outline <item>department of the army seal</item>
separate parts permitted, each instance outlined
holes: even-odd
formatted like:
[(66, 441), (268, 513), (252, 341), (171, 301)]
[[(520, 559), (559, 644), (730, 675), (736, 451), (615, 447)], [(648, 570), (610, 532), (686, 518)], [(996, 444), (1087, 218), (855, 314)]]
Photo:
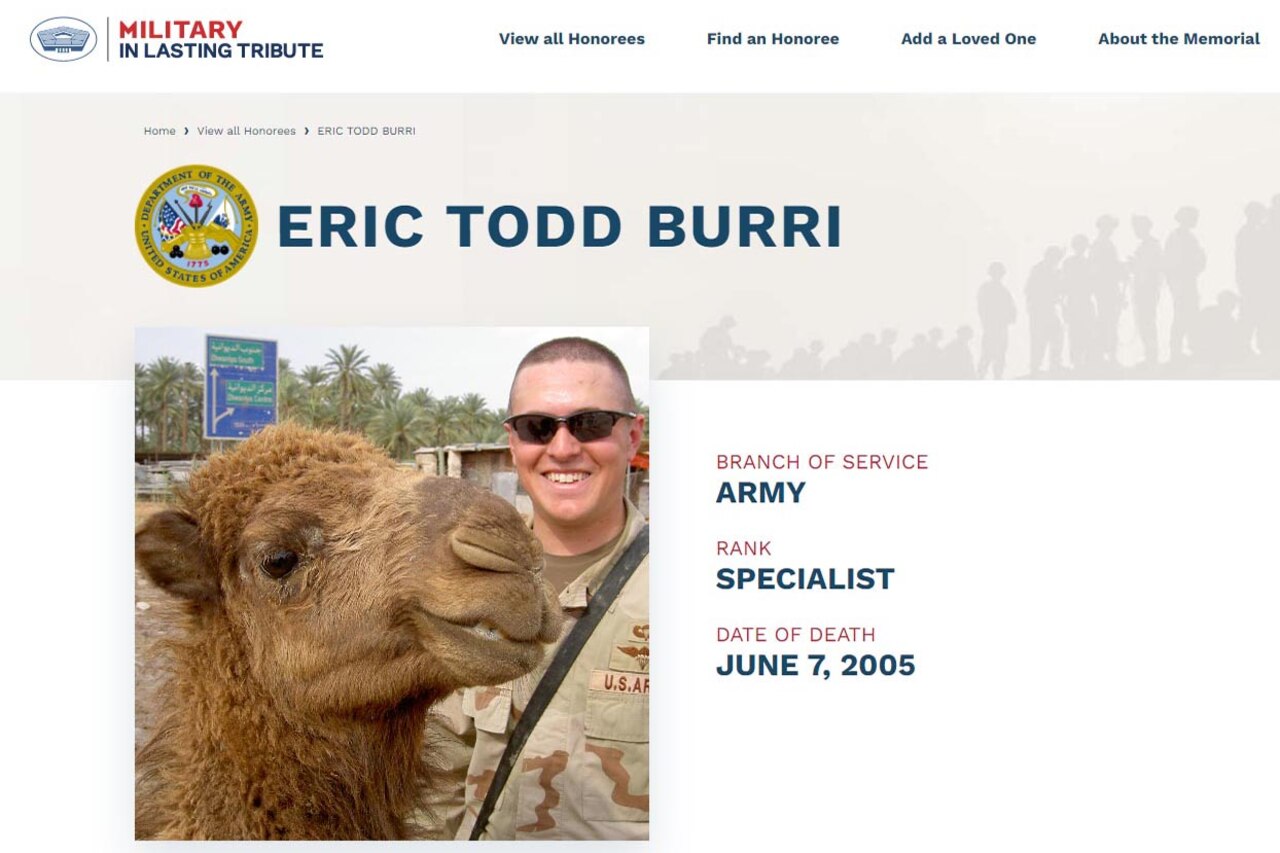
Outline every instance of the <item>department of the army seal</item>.
[(244, 267), (256, 244), (257, 210), (251, 197), (239, 180), (225, 171), (206, 165), (186, 165), (168, 171), (152, 182), (138, 204), (134, 225), (138, 247), (150, 267), (169, 282), (189, 287), (205, 287), (222, 283)]

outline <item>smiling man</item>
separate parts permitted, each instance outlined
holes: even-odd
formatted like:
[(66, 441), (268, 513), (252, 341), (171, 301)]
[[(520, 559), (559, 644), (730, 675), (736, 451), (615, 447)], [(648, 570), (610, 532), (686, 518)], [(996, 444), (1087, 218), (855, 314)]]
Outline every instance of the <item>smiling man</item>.
[[(472, 747), (460, 800), (435, 805), (457, 838), (528, 839), (648, 839), (648, 759), (649, 617), (647, 536), (637, 539), (647, 523), (625, 493), (629, 468), (643, 437), (644, 419), (637, 410), (626, 369), (611, 349), (585, 338), (560, 338), (538, 345), (521, 360), (512, 383), (506, 427), (514, 466), (533, 506), (532, 529), (545, 550), (545, 577), (556, 588), (566, 619), (561, 638), (536, 672), (509, 684), (468, 689), (461, 694), (460, 707), (441, 706), (439, 720)], [(547, 677), (550, 699), (539, 717), (530, 701), (549, 668), (556, 670), (559, 653), (598, 595), (595, 609), (604, 613), (571, 662), (564, 663), (563, 682), (550, 694), (554, 676)], [(609, 593), (606, 579), (626, 568), (633, 572), (604, 608)], [(488, 797), (491, 811), (481, 829), (472, 831)], [(517, 724), (526, 717), (527, 739), (520, 749)], [(503, 762), (513, 768), (504, 785), (497, 770)]]
[(625, 368), (614, 353), (596, 342), (580, 338), (563, 338), (541, 344), (522, 360), (512, 385), (506, 428), (518, 477), (533, 503), (533, 529), (547, 553), (547, 579), (561, 589), (578, 575), (565, 572), (588, 565), (583, 559), (615, 544), (625, 529), (628, 511), (625, 492), (629, 464), (639, 448), (643, 432), (643, 417), (638, 415)]

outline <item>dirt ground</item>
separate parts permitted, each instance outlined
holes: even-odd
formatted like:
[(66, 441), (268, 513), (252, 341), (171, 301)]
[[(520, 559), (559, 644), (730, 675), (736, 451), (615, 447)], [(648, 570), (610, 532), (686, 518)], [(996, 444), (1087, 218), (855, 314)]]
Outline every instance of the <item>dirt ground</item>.
[[(167, 677), (168, 665), (161, 641), (175, 630), (180, 607), (177, 601), (157, 588), (135, 566), (135, 751), (145, 743), (154, 724), (156, 688)], [(167, 507), (165, 503), (137, 501), (135, 505), (135, 525), (150, 515)]]

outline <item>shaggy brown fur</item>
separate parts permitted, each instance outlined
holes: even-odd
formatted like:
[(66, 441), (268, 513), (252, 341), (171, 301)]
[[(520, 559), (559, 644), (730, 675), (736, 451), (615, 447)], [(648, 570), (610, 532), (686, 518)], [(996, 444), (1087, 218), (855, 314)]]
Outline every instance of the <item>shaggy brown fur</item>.
[(160, 696), (165, 706), (156, 733), (138, 756), (136, 832), (140, 838), (236, 839), (403, 838), (423, 780), (420, 757), (425, 713), (433, 701), (459, 686), (501, 683), (533, 669), (558, 629), (558, 607), (538, 573), (542, 550), (515, 512), (499, 498), (459, 480), (411, 476), (358, 437), (282, 426), (265, 430), (232, 452), (214, 457), (194, 475), (178, 509), (150, 516), (136, 532), (136, 559), (158, 586), (186, 601), (186, 635), (174, 645), (175, 674)]

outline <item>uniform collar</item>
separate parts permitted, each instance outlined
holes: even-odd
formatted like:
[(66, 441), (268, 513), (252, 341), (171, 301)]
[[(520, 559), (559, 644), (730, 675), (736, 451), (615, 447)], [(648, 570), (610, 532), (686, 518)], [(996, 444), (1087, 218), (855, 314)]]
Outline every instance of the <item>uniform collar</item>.
[(626, 508), (626, 517), (624, 523), (625, 532), (611, 551), (595, 564), (587, 569), (560, 592), (559, 601), (563, 609), (585, 609), (593, 590), (598, 588), (604, 576), (639, 532), (644, 523), (644, 519), (638, 510), (629, 499), (624, 499)]

